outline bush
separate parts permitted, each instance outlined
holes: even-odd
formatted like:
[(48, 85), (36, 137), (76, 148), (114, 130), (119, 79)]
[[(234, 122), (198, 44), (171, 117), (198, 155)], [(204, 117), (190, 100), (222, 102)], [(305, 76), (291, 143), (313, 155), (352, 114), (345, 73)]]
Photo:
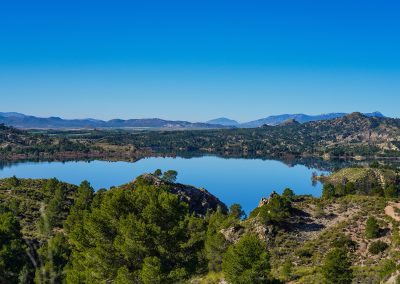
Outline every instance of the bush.
[(230, 217), (235, 220), (243, 220), (241, 219), (246, 218), (246, 214), (244, 210), (243, 212), (241, 205), (237, 204), (232, 204), (229, 210), (229, 217)]
[(378, 241), (373, 243), (369, 246), (369, 251), (370, 253), (375, 255), (381, 253), (385, 251), (389, 246), (388, 244), (382, 241)]
[(335, 197), (335, 189), (334, 185), (330, 184), (325, 184), (323, 187), (322, 197), (325, 199), (329, 199)]
[(369, 217), (366, 223), (365, 236), (369, 239), (373, 239), (379, 237), (379, 231), (380, 229), (377, 221), (376, 218), (372, 217)]
[(337, 248), (345, 248), (351, 251), (357, 250), (356, 249), (357, 247), (357, 243), (347, 236), (342, 233), (340, 233), (332, 242), (332, 247)]
[(287, 188), (283, 191), (282, 196), (282, 197), (288, 200), (289, 201), (293, 201), (293, 199), (295, 196), (294, 191), (289, 188)]
[(281, 270), (281, 275), (285, 281), (287, 281), (291, 280), (292, 275), (293, 271), (293, 264), (291, 260), (289, 259), (287, 259), (284, 263)]
[(385, 260), (382, 264), (381, 268), (380, 268), (379, 272), (381, 279), (385, 279), (384, 278), (389, 276), (393, 273), (396, 272), (396, 263), (392, 260), (388, 259), (390, 260)]
[(317, 203), (315, 206), (314, 213), (314, 217), (318, 218), (324, 216), (325, 214), (324, 208), (323, 207), (321, 203)]
[(384, 194), (386, 198), (394, 198), (398, 197), (398, 190), (395, 185), (391, 185), (387, 187), (384, 190)]
[(162, 173), (161, 169), (159, 169), (155, 170), (156, 171), (152, 174), (156, 177), (161, 177)]
[(345, 188), (346, 194), (355, 194), (356, 192), (356, 188), (354, 183), (352, 182), (347, 182)]
[(327, 255), (325, 259), (324, 263), (322, 267), (322, 274), (324, 278), (324, 283), (335, 284), (348, 284), (352, 283), (353, 276), (353, 272), (351, 268), (351, 262), (346, 250), (342, 248), (333, 248)]
[(169, 170), (165, 172), (164, 173), (162, 178), (164, 178), (162, 179), (168, 182), (173, 183), (176, 181), (178, 173), (176, 172), (178, 171), (173, 170)]
[(245, 235), (236, 245), (230, 246), (224, 256), (222, 265), (225, 276), (229, 283), (272, 283), (270, 276), (270, 271), (269, 256), (267, 253), (265, 245), (254, 235)]
[(291, 207), (291, 203), (286, 199), (278, 195), (274, 195), (276, 196), (271, 197), (268, 204), (266, 204), (261, 207), (257, 208), (251, 212), (250, 217), (252, 218), (257, 217), (261, 222), (265, 224), (269, 224), (278, 225), (286, 220), (290, 215)]

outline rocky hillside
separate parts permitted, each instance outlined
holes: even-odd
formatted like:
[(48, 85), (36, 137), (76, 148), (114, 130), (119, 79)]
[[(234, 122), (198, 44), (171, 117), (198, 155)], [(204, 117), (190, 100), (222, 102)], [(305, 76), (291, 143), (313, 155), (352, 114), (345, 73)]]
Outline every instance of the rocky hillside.
[[(73, 202), (72, 198), (76, 191), (77, 186), (52, 180), (40, 179), (26, 179), (8, 178), (6, 179), (0, 179), (0, 208), (12, 206), (15, 215), (19, 218), (22, 229), (22, 233), (25, 239), (36, 243), (40, 242), (43, 237), (40, 232), (40, 221), (44, 213), (43, 209), (55, 196), (56, 189), (62, 190), (62, 198), (56, 201), (60, 206), (60, 210), (57, 217), (64, 221), (69, 212), (69, 208)], [(55, 230), (61, 229), (58, 223)]]
[[(288, 283), (322, 283), (321, 267), (328, 252), (334, 247), (346, 247), (352, 259), (352, 266), (354, 278), (354, 283), (377, 283), (390, 277), (396, 270), (396, 265), (400, 260), (398, 252), (399, 242), (399, 222), (385, 213), (393, 204), (381, 197), (367, 196), (348, 196), (336, 199), (321, 199), (308, 196), (297, 196), (292, 198), (288, 215), (278, 223), (265, 222), (260, 216), (260, 210), (268, 204), (263, 205), (254, 211), (249, 218), (237, 225), (221, 230), (227, 241), (231, 243), (236, 243), (245, 235), (249, 233), (257, 235), (267, 246), (271, 256), (271, 264), (274, 277)], [(377, 235), (372, 237), (366, 237), (366, 222), (371, 217), (375, 218), (378, 224)], [(373, 248), (378, 243), (382, 245), (378, 252)], [(274, 210), (269, 208), (270, 214)]]
[[(341, 246), (348, 246), (352, 254), (354, 270), (355, 283), (379, 283), (384, 276), (391, 273), (385, 269), (391, 259), (395, 264), (397, 260), (399, 224), (385, 214), (386, 201), (381, 197), (351, 196), (332, 201), (321, 200), (310, 198), (297, 199), (292, 205), (294, 214), (288, 219), (287, 224), (280, 229), (275, 231), (270, 239), (270, 246), (277, 271), (284, 265), (286, 259), (290, 259), (294, 264), (292, 275), (297, 283), (319, 283), (317, 279), (321, 279), (318, 268), (323, 261), (326, 254), (331, 248), (342, 242)], [(367, 219), (372, 216), (377, 219), (379, 224), (379, 233), (375, 238), (366, 238), (366, 227)], [(382, 252), (375, 253), (371, 248), (375, 242), (382, 242), (388, 245)]]
[(292, 149), (304, 153), (310, 153), (315, 152), (329, 156), (369, 156), (373, 155), (396, 156), (400, 154), (400, 119), (367, 116), (360, 113), (353, 113), (342, 117), (330, 120), (308, 122), (303, 124), (293, 123), (293, 121), (286, 123), (277, 127), (266, 126), (262, 127), (268, 132), (266, 135), (269, 140), (287, 147), (290, 151)]
[(311, 122), (304, 125), (304, 130), (301, 130), (316, 139), (318, 139), (317, 143), (322, 146), (333, 148), (343, 146), (353, 146), (368, 145), (377, 147), (382, 150), (389, 150), (399, 151), (400, 141), (400, 120), (398, 119), (371, 117), (366, 116), (359, 113), (353, 113), (342, 118), (327, 121)]
[[(45, 137), (33, 136), (29, 135), (27, 132), (10, 127), (5, 126), (4, 124), (0, 124), (0, 147), (3, 148), (9, 146), (11, 147), (17, 145), (27, 145), (40, 144), (43, 140), (39, 138), (43, 138)], [(47, 143), (50, 140), (46, 140)]]
[(0, 124), (0, 157), (3, 159), (10, 159), (29, 158), (33, 157), (37, 158), (44, 157), (51, 158), (63, 156), (67, 158), (70, 155), (77, 157), (82, 157), (90, 153), (90, 149), (88, 146), (73, 140), (40, 134), (33, 134), (26, 131), (17, 129)]
[(400, 179), (400, 174), (394, 170), (390, 169), (374, 168), (359, 168), (345, 168), (338, 171), (328, 176), (324, 177), (319, 177), (319, 179), (325, 183), (332, 184), (336, 186), (346, 183), (350, 182), (356, 185), (369, 184), (375, 184), (379, 185), (383, 188), (390, 184), (397, 184)]

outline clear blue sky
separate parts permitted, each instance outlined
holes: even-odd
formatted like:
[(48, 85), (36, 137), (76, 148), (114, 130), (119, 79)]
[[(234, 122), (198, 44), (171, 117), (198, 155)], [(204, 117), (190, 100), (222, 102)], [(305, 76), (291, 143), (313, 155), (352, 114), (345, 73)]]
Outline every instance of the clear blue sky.
[(387, 115), (398, 117), (400, 101), (400, 2), (396, 0), (324, 0), (308, 1), (304, 0), (188, 1), (100, 1), (63, 1), (22, 1), (2, 1), (0, 8), (0, 111), (15, 111), (41, 116), (60, 116), (68, 118), (94, 117), (102, 119), (155, 117), (201, 121), (221, 116), (225, 116), (244, 121), (282, 113), (307, 113), (312, 114), (341, 111), (345, 112), (358, 111), (368, 112), (378, 110)]

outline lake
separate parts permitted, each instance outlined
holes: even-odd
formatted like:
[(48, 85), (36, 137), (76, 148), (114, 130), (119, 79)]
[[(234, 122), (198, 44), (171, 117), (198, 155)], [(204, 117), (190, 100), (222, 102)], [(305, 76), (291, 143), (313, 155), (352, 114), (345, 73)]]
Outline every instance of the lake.
[(95, 189), (108, 188), (126, 183), (143, 173), (153, 172), (160, 167), (163, 171), (171, 169), (178, 171), (178, 182), (204, 188), (216, 196), (222, 201), (229, 206), (235, 203), (241, 204), (244, 210), (248, 213), (257, 206), (262, 197), (267, 197), (274, 190), (280, 193), (288, 186), (297, 194), (310, 194), (314, 196), (320, 196), (322, 187), (320, 183), (312, 185), (311, 176), (314, 171), (320, 174), (324, 172), (301, 165), (291, 167), (279, 161), (251, 159), (227, 159), (210, 156), (191, 158), (167, 158), (155, 157), (143, 159), (133, 163), (127, 162), (88, 161), (56, 162), (31, 162), (12, 164), (1, 169), (0, 178), (10, 177), (14, 175), (21, 178), (50, 178), (54, 177), (66, 182), (77, 184), (84, 180), (88, 180)]

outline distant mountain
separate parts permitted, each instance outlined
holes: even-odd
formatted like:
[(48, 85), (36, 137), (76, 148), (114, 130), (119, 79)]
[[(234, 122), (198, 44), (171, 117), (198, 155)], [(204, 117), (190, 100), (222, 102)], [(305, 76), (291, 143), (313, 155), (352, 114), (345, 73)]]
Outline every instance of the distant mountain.
[(63, 119), (59, 117), (54, 117), (44, 118), (15, 113), (8, 112), (6, 113), (0, 113), (0, 124), (3, 124), (17, 128), (26, 129), (63, 129), (86, 128), (158, 128), (181, 129), (199, 129), (222, 128), (226, 128), (229, 126), (205, 123), (194, 123), (186, 121), (173, 121), (156, 118), (144, 119), (130, 119), (126, 120), (120, 119), (115, 119), (107, 121), (92, 119)]
[(223, 117), (222, 117), (220, 118), (219, 118), (207, 121), (206, 123), (211, 124), (221, 125), (228, 126), (237, 126), (240, 124), (237, 121)]
[(0, 116), (7, 117), (17, 117), (21, 118), (27, 116), (25, 115), (20, 113), (14, 112), (0, 112)]
[[(296, 114), (286, 114), (274, 116), (270, 116), (265, 118), (249, 122), (241, 124), (240, 127), (247, 128), (259, 127), (265, 125), (275, 126), (280, 124), (291, 119), (292, 119), (300, 123), (304, 123), (308, 122), (317, 121), (327, 120), (344, 117), (348, 113), (331, 113), (327, 114), (316, 115)], [(372, 112), (374, 113), (369, 113), (363, 114), (369, 117), (379, 117), (383, 118), (385, 117), (382, 113), (378, 112)]]
[(365, 113), (364, 115), (370, 117), (378, 117), (383, 118), (387, 117), (385, 116), (380, 112), (376, 111), (376, 112), (369, 113)]
[[(141, 119), (130, 119), (126, 120), (120, 119), (114, 119), (107, 121), (99, 120), (90, 118), (86, 119), (65, 119), (57, 117), (40, 118), (42, 117), (31, 116), (15, 112), (0, 112), (0, 123), (17, 128), (26, 129), (70, 129), (93, 128), (149, 128), (182, 129), (205, 129), (228, 128), (236, 127), (241, 128), (256, 128), (265, 125), (276, 126), (289, 121), (302, 123), (327, 120), (344, 117), (347, 113), (333, 113), (317, 115), (295, 114), (286, 114), (274, 116), (270, 116), (265, 118), (241, 124), (234, 120), (222, 117), (208, 121), (205, 123), (198, 122), (194, 123), (186, 121), (179, 121), (165, 120), (157, 118)], [(363, 114), (369, 117), (375, 117), (386, 118), (383, 114), (379, 112)]]

